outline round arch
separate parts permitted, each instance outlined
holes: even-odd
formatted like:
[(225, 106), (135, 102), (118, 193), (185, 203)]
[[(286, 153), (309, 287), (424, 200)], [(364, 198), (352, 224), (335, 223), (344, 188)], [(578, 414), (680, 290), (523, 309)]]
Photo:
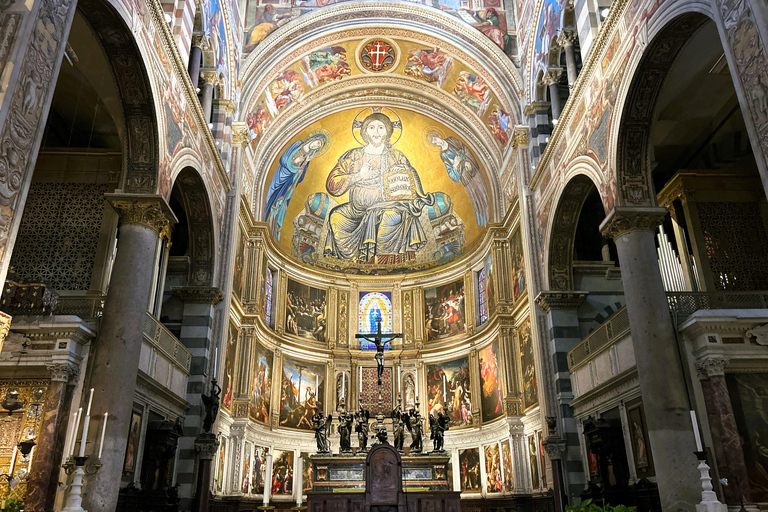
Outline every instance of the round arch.
[[(615, 205), (624, 206), (651, 206), (656, 204), (651, 177), (651, 164), (649, 152), (649, 137), (658, 95), (672, 65), (692, 35), (711, 19), (692, 5), (688, 5), (689, 12), (659, 12), (657, 20), (669, 20), (664, 24), (656, 23), (657, 31), (646, 48), (636, 50), (640, 55), (633, 60), (637, 63), (625, 90), (619, 93), (624, 98), (618, 120), (614, 125), (618, 133), (610, 139), (616, 141), (613, 160), (616, 177)], [(672, 13), (677, 15), (670, 20)]]
[[(591, 190), (600, 188), (599, 176), (594, 170), (577, 164), (581, 168), (573, 173), (559, 194), (556, 209), (551, 221), (549, 243), (547, 250), (547, 267), (548, 285), (550, 290), (565, 291), (574, 289), (573, 258), (575, 237), (580, 214)], [(600, 195), (605, 209), (605, 199)]]
[(113, 5), (104, 0), (81, 0), (76, 6), (102, 45), (111, 66), (122, 102), (124, 118), (123, 165), (123, 173), (121, 187), (125, 192), (140, 193), (154, 193), (158, 186), (159, 152), (159, 135), (151, 83), (140, 50), (130, 29)]
[(193, 167), (187, 166), (182, 168), (174, 178), (172, 190), (178, 190), (180, 202), (185, 214), (188, 231), (189, 248), (188, 253), (190, 259), (187, 282), (187, 286), (212, 286), (215, 276), (216, 237), (211, 204), (206, 186), (199, 172)]

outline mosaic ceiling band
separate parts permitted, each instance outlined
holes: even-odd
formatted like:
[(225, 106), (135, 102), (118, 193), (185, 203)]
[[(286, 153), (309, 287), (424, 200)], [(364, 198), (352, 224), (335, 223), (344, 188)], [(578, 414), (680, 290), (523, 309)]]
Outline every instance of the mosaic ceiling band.
[[(651, 510), (692, 509), (704, 499), (714, 508), (768, 502), (763, 433), (767, 358), (764, 349), (766, 271), (765, 189), (768, 182), (768, 13), (757, 0), (572, 2), (495, 0), (414, 2), (162, 0), (0, 1), (0, 152), (0, 269), (5, 280), (0, 306), (8, 327), (0, 353), (0, 407), (9, 412), (0, 423), (0, 499), (24, 503), (24, 510), (225, 510), (274, 504), (299, 507), (333, 487), (348, 496), (367, 491), (363, 455), (367, 438), (394, 439), (410, 492), (461, 493), (462, 508), (483, 507), (483, 499), (520, 510), (556, 509), (589, 497)], [(359, 337), (380, 330), (403, 334), (382, 349)], [(711, 474), (715, 492), (702, 496), (701, 475)], [(420, 439), (430, 425), (434, 444)]]

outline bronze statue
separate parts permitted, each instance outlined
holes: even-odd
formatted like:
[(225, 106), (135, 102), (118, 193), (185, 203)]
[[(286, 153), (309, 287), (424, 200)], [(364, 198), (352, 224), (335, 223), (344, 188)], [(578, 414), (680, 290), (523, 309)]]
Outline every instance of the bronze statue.
[(339, 424), (338, 428), (340, 436), (340, 449), (342, 453), (347, 453), (351, 452), (351, 434), (354, 417), (352, 414), (342, 411), (339, 416)]
[(366, 451), (367, 447), (369, 431), (369, 424), (370, 412), (360, 405), (358, 411), (355, 416), (355, 420), (356, 424), (355, 429), (358, 435), (358, 442), (359, 444), (358, 451)]
[(201, 397), (206, 414), (203, 423), (203, 431), (209, 433), (210, 433), (219, 411), (219, 400), (222, 389), (217, 385), (217, 381), (214, 377), (211, 381), (211, 390), (209, 395), (201, 394)]
[(429, 418), (431, 435), (430, 436), (433, 441), (433, 452), (440, 452), (444, 451), (444, 432), (449, 429), (449, 418), (440, 411), (436, 417), (430, 414)]
[(381, 319), (377, 319), (377, 332), (369, 334), (355, 334), (356, 339), (362, 339), (373, 343), (376, 347), (376, 353), (374, 357), (377, 364), (378, 387), (382, 387), (382, 378), (384, 366), (384, 351), (386, 344), (398, 338), (402, 338), (404, 334), (400, 333), (382, 334), (381, 329)]
[(402, 453), (403, 449), (404, 441), (404, 428), (405, 430), (404, 419), (405, 416), (402, 412), (399, 404), (395, 409), (392, 414), (393, 424), (393, 430), (394, 446), (398, 451)]
[(418, 402), (415, 407), (411, 409), (408, 415), (406, 425), (412, 437), (412, 441), (410, 447), (412, 453), (421, 453), (423, 449), (423, 432), (422, 419), (418, 410)]
[(332, 420), (332, 416), (330, 413), (326, 418), (320, 410), (313, 415), (313, 428), (315, 432), (315, 437), (317, 445), (317, 453), (330, 453), (330, 448), (328, 440), (328, 436)]

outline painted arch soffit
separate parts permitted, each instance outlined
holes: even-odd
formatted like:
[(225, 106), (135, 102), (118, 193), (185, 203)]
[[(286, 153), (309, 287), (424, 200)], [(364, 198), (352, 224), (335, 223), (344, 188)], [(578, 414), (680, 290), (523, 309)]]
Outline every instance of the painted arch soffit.
[(364, 104), (352, 105), (298, 124), (280, 148), (273, 152), (260, 181), (261, 198), (254, 208), (258, 220), (265, 222), (278, 249), (296, 261), (323, 270), (356, 274), (399, 274), (429, 270), (449, 264), (473, 252), (483, 238), (489, 223), (497, 218), (486, 173), (473, 150), (461, 134), (431, 117), (401, 105), (384, 104), (370, 97)]

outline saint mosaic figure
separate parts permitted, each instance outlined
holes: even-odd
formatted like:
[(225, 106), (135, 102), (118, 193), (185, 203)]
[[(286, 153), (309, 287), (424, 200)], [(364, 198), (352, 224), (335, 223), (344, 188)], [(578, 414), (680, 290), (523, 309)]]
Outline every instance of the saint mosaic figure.
[(364, 263), (375, 263), (377, 256), (392, 255), (399, 257), (415, 252), (428, 243), (428, 237), (419, 219), (424, 208), (435, 203), (435, 194), (424, 192), (419, 175), (402, 152), (392, 147), (392, 138), (395, 128), (393, 121), (384, 113), (375, 111), (363, 119), (360, 129), (360, 136), (364, 145), (347, 151), (341, 156), (327, 178), (326, 187), (329, 194), (335, 198), (348, 193), (348, 201), (332, 208), (328, 216), (328, 233), (324, 249), (324, 255), (336, 258)]
[(279, 166), (274, 174), (267, 193), (264, 210), (264, 221), (268, 223), (271, 229), (272, 235), (275, 240), (280, 240), (280, 233), (287, 209), (297, 185), (303, 181), (310, 161), (323, 153), (327, 142), (327, 137), (323, 134), (316, 134), (311, 136), (305, 141), (299, 140), (290, 145), (281, 156), (279, 160)]

